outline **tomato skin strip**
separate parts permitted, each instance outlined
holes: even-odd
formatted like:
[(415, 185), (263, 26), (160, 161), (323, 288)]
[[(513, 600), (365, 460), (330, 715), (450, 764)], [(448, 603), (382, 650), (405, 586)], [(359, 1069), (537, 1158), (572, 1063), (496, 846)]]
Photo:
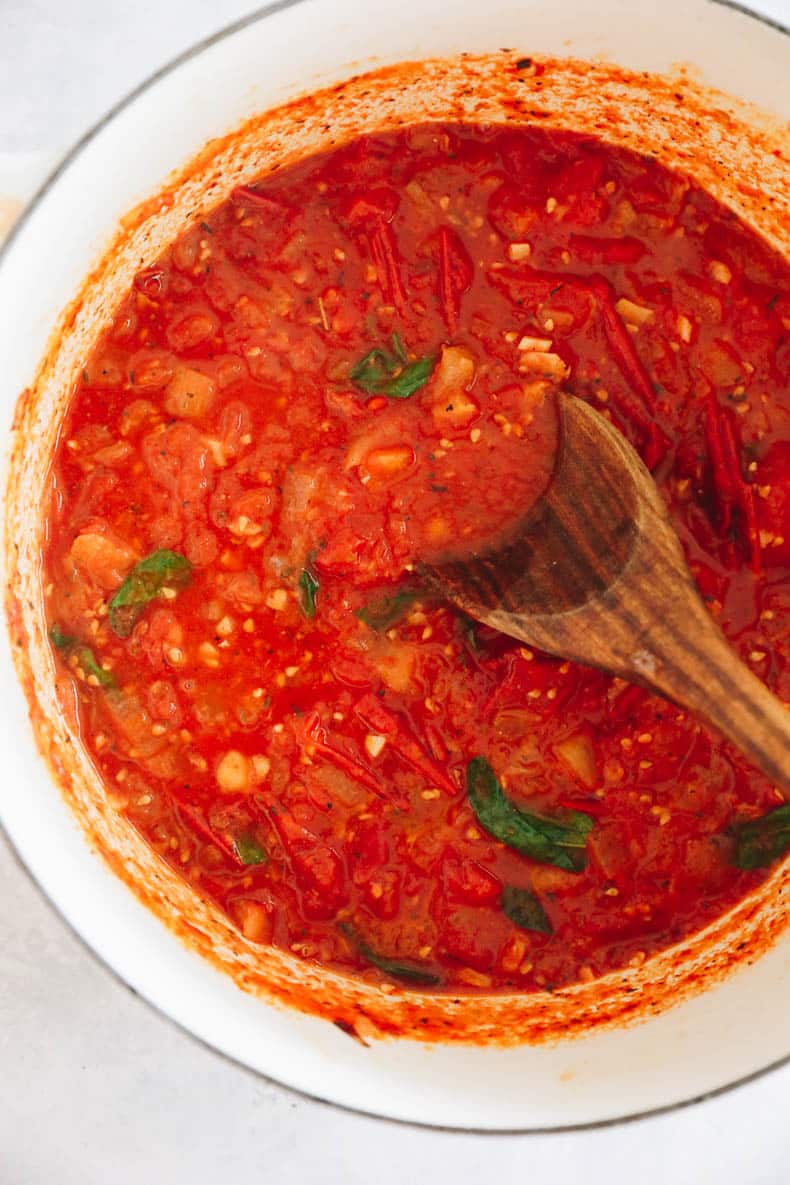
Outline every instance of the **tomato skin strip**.
[(200, 834), (209, 842), (213, 844), (218, 848), (229, 858), (241, 867), (246, 867), (233, 844), (224, 837), (215, 832), (206, 821), (200, 811), (190, 805), (173, 799), (177, 813), (185, 817), (192, 829)]
[(641, 427), (647, 438), (644, 445), (644, 459), (648, 469), (654, 470), (666, 456), (668, 443), (661, 429), (655, 421), (656, 403), (652, 382), (637, 352), (632, 339), (615, 307), (614, 293), (610, 283), (597, 276), (589, 282), (590, 289), (596, 297), (604, 329), (611, 352), (618, 367), (632, 390), (636, 392), (652, 415), (645, 416), (621, 396), (616, 399), (628, 417)]
[(376, 270), (378, 282), (386, 303), (394, 305), (401, 313), (407, 305), (406, 294), (401, 275), (399, 258), (394, 234), (390, 224), (398, 205), (398, 197), (390, 190), (383, 189), (372, 191), (354, 198), (347, 210), (347, 216), (354, 231), (365, 242)]
[(448, 751), (439, 731), (432, 723), (426, 722), (424, 726), (424, 731), (432, 756), (438, 761), (445, 761), (448, 756)]
[(451, 335), (455, 333), (460, 315), (462, 296), (471, 288), (474, 272), (473, 264), (459, 236), (450, 228), (442, 227), (439, 232), (439, 295), (444, 317)]
[(348, 755), (328, 743), (317, 713), (312, 713), (304, 720), (304, 739), (321, 755), (354, 780), (357, 781), (379, 797), (386, 798), (386, 793), (372, 771)]
[(596, 297), (609, 347), (619, 368), (631, 387), (641, 398), (651, 413), (655, 414), (656, 408), (655, 396), (650, 378), (636, 350), (632, 339), (615, 307), (613, 290), (609, 282), (600, 277), (595, 277), (589, 281), (590, 288)]
[(458, 788), (445, 773), (422, 748), (416, 740), (406, 729), (395, 714), (391, 712), (373, 694), (362, 698), (354, 707), (355, 713), (365, 726), (385, 737), (395, 752), (427, 780), (431, 787), (436, 787), (451, 795), (457, 794)]
[(761, 548), (756, 506), (753, 488), (751, 484), (743, 482), (741, 488), (741, 504), (745, 522), (747, 540), (749, 547), (750, 565), (754, 574), (759, 576), (762, 570), (761, 557)]
[(743, 477), (740, 459), (740, 449), (735, 430), (733, 413), (721, 408), (717, 403), (722, 434), (725, 442), (725, 454), (734, 478), (735, 501), (742, 519), (741, 528), (745, 538), (750, 565), (755, 574), (759, 574), (761, 567), (760, 546), (754, 492), (751, 486)]
[(514, 282), (520, 287), (526, 286), (531, 289), (530, 295), (539, 300), (545, 300), (560, 288), (570, 288), (588, 294), (597, 306), (601, 315), (604, 330), (615, 360), (623, 375), (651, 412), (656, 410), (655, 394), (648, 374), (635, 349), (633, 341), (615, 307), (613, 290), (610, 282), (600, 275), (583, 276), (574, 273), (548, 272), (525, 267), (521, 273), (500, 272), (505, 281)]
[(370, 250), (385, 300), (395, 306), (400, 312), (406, 308), (406, 295), (402, 280), (393, 231), (388, 222), (381, 216), (375, 219), (374, 229), (368, 232), (367, 237)]
[(282, 203), (264, 194), (257, 191), (251, 186), (241, 185), (234, 188), (231, 194), (231, 200), (240, 204), (246, 204), (255, 206), (273, 213), (288, 213), (288, 208)]
[(718, 519), (717, 525), (722, 532), (728, 532), (732, 519), (732, 511), (735, 500), (735, 484), (734, 471), (732, 467), (733, 457), (729, 455), (728, 442), (723, 433), (719, 405), (715, 395), (711, 395), (707, 401), (705, 409), (705, 435), (715, 494)]
[(705, 435), (716, 500), (717, 525), (722, 533), (731, 531), (733, 524), (733, 512), (737, 511), (741, 519), (740, 526), (745, 542), (751, 569), (758, 576), (761, 571), (761, 551), (756, 507), (753, 488), (743, 477), (740, 458), (740, 452), (732, 413), (722, 407), (713, 393), (707, 400), (705, 411)]

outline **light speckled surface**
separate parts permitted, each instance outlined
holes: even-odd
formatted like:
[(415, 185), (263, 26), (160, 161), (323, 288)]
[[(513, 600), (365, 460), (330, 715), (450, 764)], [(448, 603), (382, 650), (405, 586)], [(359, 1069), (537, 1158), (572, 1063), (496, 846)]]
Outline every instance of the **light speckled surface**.
[[(541, 1176), (558, 1185), (580, 1179), (608, 1184), (776, 1185), (785, 1180), (790, 1066), (719, 1097), (681, 1111), (594, 1131), (550, 1135), (484, 1136), (430, 1132), (351, 1115), (292, 1094), (223, 1060), (162, 1019), (99, 965), (54, 913), (0, 842), (0, 1185), (182, 1185), (264, 1179), (283, 1185), (320, 1181), (321, 1185), (401, 1185), (410, 1179), (467, 1182), (495, 1179), (505, 1185)], [(149, 0), (128, 7), (83, 0), (0, 0), (0, 221), (3, 199), (27, 196), (48, 160), (140, 79), (191, 42), (244, 13), (249, 5), (229, 0)], [(762, 0), (759, 9), (790, 24), (790, 0)]]

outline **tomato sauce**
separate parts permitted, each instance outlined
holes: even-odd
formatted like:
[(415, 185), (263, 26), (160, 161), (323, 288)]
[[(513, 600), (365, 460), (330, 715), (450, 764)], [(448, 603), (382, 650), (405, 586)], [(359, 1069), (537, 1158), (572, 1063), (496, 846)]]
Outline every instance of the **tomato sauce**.
[(370, 977), (439, 990), (538, 990), (589, 979), (645, 958), (709, 922), (755, 886), (790, 843), (782, 796), (761, 774), (688, 713), (619, 680), (534, 652), (465, 618), (426, 589), (420, 562), (480, 545), (538, 498), (551, 476), (557, 434), (556, 391), (567, 390), (606, 414), (639, 450), (660, 484), (702, 595), (739, 653), (780, 697), (790, 700), (787, 621), (790, 581), (790, 270), (755, 234), (688, 180), (645, 158), (585, 137), (528, 129), (430, 124), (357, 141), (241, 188), (137, 277), (77, 382), (54, 459), (43, 578), (54, 653), (77, 690), (83, 740), (118, 806), (164, 860), (224, 909), (248, 939)]

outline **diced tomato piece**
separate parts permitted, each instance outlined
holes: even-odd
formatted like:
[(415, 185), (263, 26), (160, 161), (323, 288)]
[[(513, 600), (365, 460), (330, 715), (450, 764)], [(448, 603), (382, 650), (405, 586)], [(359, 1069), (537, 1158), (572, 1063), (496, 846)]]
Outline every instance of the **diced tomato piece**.
[(444, 858), (442, 866), (442, 881), (444, 890), (450, 900), (470, 905), (490, 905), (498, 899), (501, 893), (502, 885), (499, 879), (474, 860), (466, 858), (460, 858), (450, 851)]
[(602, 156), (595, 154), (586, 154), (562, 166), (551, 182), (552, 191), (559, 201), (564, 201), (580, 194), (584, 194), (594, 190), (601, 184), (604, 170), (604, 162)]
[(492, 225), (504, 238), (514, 241), (521, 241), (528, 238), (539, 216), (538, 205), (542, 206), (545, 198), (531, 204), (529, 195), (519, 188), (505, 183), (489, 198), (488, 209), (488, 218)]
[(464, 966), (470, 967), (480, 972), (488, 972), (495, 965), (500, 944), (498, 937), (479, 926), (479, 914), (468, 908), (462, 907), (451, 912), (443, 923), (441, 933), (441, 946), (451, 958)]
[(631, 236), (625, 236), (616, 238), (574, 234), (569, 238), (569, 248), (574, 256), (589, 263), (608, 264), (619, 264), (634, 263), (643, 257), (648, 249), (642, 241)]
[(358, 687), (369, 686), (374, 681), (375, 675), (368, 663), (353, 655), (342, 653), (332, 657), (330, 665), (331, 672), (338, 681), (352, 687)]
[(152, 478), (174, 496), (185, 514), (195, 513), (202, 504), (213, 483), (214, 463), (210, 452), (200, 432), (191, 425), (177, 423), (162, 430), (148, 435), (142, 441), (142, 452)]
[(157, 680), (148, 688), (147, 704), (152, 716), (157, 720), (164, 721), (174, 726), (179, 726), (183, 718), (183, 714), (174, 685), (169, 680)]
[(604, 196), (596, 191), (601, 184), (604, 170), (604, 161), (599, 155), (586, 154), (563, 166), (551, 181), (550, 186), (551, 195), (560, 203), (568, 207), (563, 216), (563, 221), (585, 226), (603, 222), (608, 212), (608, 203)]
[(70, 551), (71, 559), (87, 578), (100, 588), (108, 589), (117, 589), (125, 578), (139, 557), (138, 553), (120, 538), (105, 524), (100, 522), (84, 529), (73, 541)]
[(380, 187), (352, 195), (342, 207), (342, 213), (353, 225), (370, 221), (376, 223), (382, 219), (388, 222), (392, 220), (400, 203), (400, 198), (397, 192), (391, 188)]
[(317, 919), (332, 917), (347, 899), (347, 892), (341, 860), (334, 850), (306, 827), (296, 821), (290, 813), (284, 811), (271, 814), (273, 823), (287, 852), (298, 881), (305, 892), (305, 902), (311, 916)]

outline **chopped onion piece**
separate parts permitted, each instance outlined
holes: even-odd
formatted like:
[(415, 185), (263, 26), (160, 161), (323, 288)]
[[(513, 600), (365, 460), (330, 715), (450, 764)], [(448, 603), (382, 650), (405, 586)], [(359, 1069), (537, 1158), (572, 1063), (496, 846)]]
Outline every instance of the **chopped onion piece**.
[(386, 737), (380, 734), (368, 733), (365, 738), (364, 742), (367, 753), (374, 759), (378, 757), (383, 750), (386, 744)]
[(617, 300), (615, 307), (618, 314), (629, 324), (640, 325), (651, 322), (654, 318), (654, 310), (636, 303), (624, 297)]
[(594, 750), (590, 737), (584, 733), (575, 733), (554, 746), (554, 751), (573, 776), (587, 788), (591, 788), (596, 784), (597, 775)]

